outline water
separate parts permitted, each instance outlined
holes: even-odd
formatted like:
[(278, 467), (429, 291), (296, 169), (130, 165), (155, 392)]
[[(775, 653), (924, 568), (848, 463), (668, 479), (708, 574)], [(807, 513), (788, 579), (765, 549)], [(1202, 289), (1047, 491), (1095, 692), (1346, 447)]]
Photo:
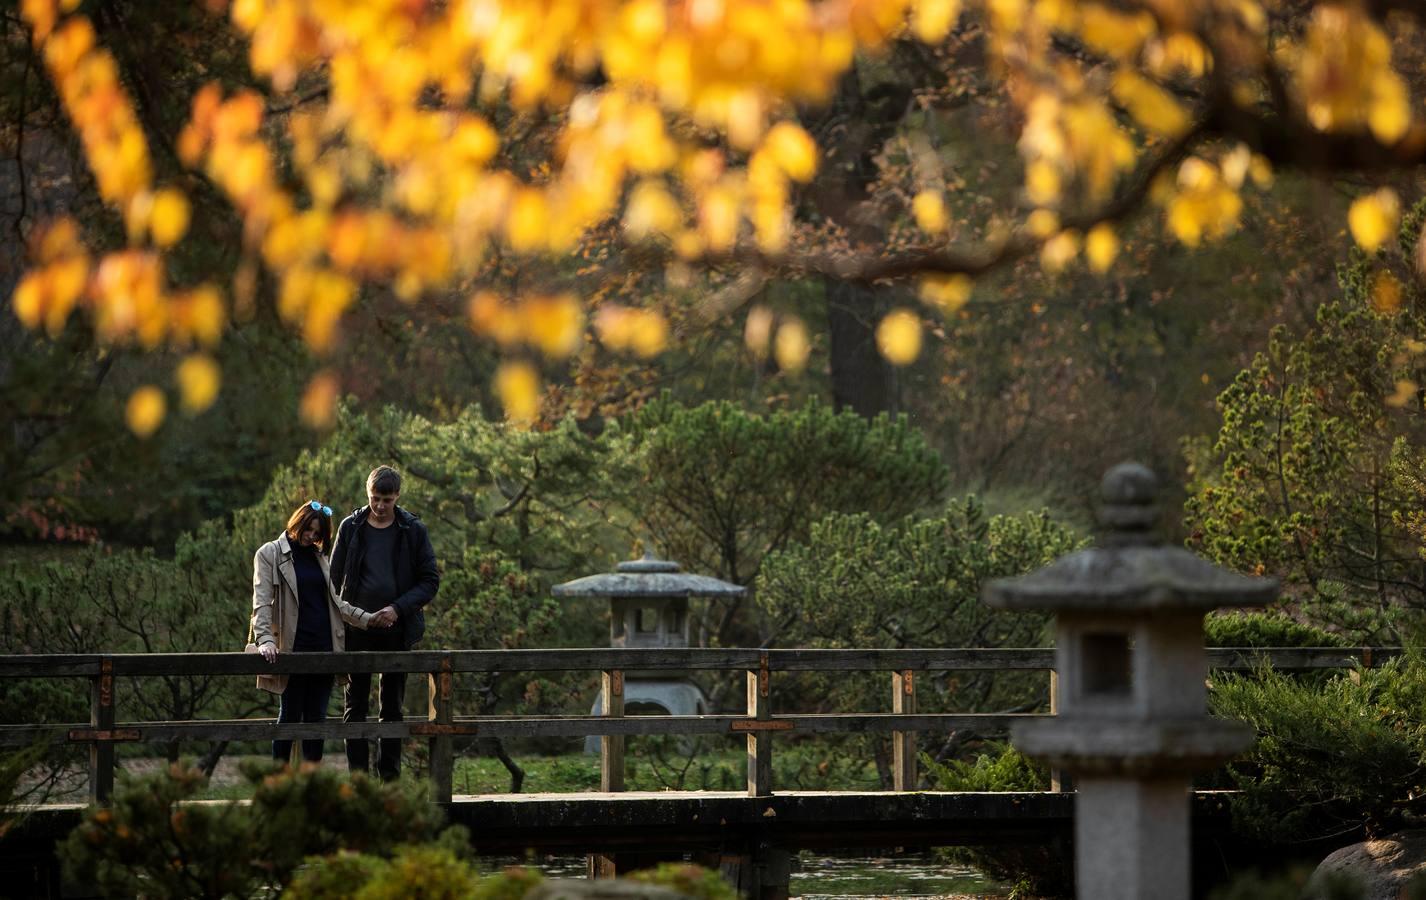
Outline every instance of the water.
[(882, 857), (833, 857), (804, 852), (800, 854), (791, 879), (791, 896), (810, 900), (857, 897), (893, 897), (902, 900), (974, 900), (1006, 896), (978, 872), (965, 866), (941, 861), (929, 853), (916, 853)]
[[(929, 853), (912, 853), (873, 857), (859, 856), (829, 856), (803, 850), (795, 860), (791, 881), (791, 897), (803, 900), (839, 900), (843, 898), (896, 898), (900, 900), (989, 900), (1006, 897), (1005, 892), (978, 872), (965, 866), (941, 861)], [(583, 878), (586, 872), (585, 856), (559, 855), (524, 861), (553, 878)]]

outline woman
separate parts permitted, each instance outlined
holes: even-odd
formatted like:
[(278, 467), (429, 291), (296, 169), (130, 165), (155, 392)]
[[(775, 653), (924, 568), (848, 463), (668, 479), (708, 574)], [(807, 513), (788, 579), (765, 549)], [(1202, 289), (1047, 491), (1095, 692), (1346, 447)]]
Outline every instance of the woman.
[[(313, 499), (294, 510), (282, 535), (260, 547), (254, 556), (252, 640), (265, 660), (272, 663), (280, 652), (316, 652), (344, 650), (344, 621), (365, 629), (374, 617), (335, 596), (330, 579), (327, 556), (332, 546), (331, 508)], [(258, 675), (257, 687), (281, 695), (278, 724), (324, 722), (334, 681), (332, 674)], [(324, 742), (318, 738), (302, 740), (302, 758), (313, 763), (321, 760)], [(287, 761), (291, 756), (292, 740), (273, 740), (273, 759)]]

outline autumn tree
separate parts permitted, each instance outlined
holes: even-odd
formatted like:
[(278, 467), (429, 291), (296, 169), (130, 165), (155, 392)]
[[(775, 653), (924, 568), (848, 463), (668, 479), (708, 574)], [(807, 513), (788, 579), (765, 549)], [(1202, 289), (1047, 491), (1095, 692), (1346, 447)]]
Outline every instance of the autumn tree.
[[(1410, 109), (1417, 13), (1410, 4), (1161, 2), (963, 3), (945, 0), (849, 0), (837, 3), (622, 3), (326, 5), (270, 0), (212, 3), (214, 19), (186, 23), (190, 34), (212, 35), (226, 14), (258, 90), (215, 79), (195, 88), (185, 124), (168, 128), (132, 58), (108, 40), (131, 11), (25, 0), (24, 29), (82, 145), (98, 195), (123, 223), (118, 242), (60, 221), (31, 233), (34, 265), (14, 293), (16, 314), (31, 328), (58, 331), (81, 308), (104, 342), (192, 351), (174, 373), (186, 406), (200, 407), (220, 377), (210, 351), (229, 325), (271, 294), (276, 313), (321, 356), (338, 350), (340, 322), (378, 286), (412, 302), (453, 290), (468, 295), (471, 325), (504, 349), (495, 385), (513, 419), (529, 421), (539, 414), (541, 356), (557, 361), (578, 350), (590, 328), (605, 352), (647, 355), (666, 345), (670, 321), (660, 309), (585, 291), (580, 272), (661, 272), (670, 294), (700, 278), (712, 316), (755, 303), (760, 281), (813, 276), (840, 285), (915, 284), (931, 310), (961, 308), (978, 278), (1010, 261), (1036, 255), (1045, 269), (1110, 269), (1123, 244), (1115, 228), (1147, 204), (1160, 208), (1168, 235), (1192, 247), (1231, 233), (1242, 216), (1244, 191), (1267, 186), (1274, 166), (1330, 173), (1415, 166), (1426, 140)], [(1020, 173), (985, 203), (935, 147), (937, 114), (971, 94), (1008, 107)], [(172, 265), (211, 194), (237, 213), (240, 259), (218, 280)], [(918, 354), (927, 313), (908, 302), (882, 316), (873, 303), (876, 343), (888, 361), (903, 365)], [(749, 344), (793, 370), (806, 362), (807, 328), (794, 317), (760, 317), (748, 327)], [(492, 258), (581, 260), (484, 293), (478, 279)], [(1392, 193), (1365, 191), (1349, 222), (1368, 249), (1394, 218)], [(151, 433), (169, 405), (162, 386), (135, 389), (126, 408), (131, 428)], [(340, 386), (332, 371), (309, 382), (305, 410), (323, 423)]]
[(1240, 570), (1271, 572), (1284, 578), (1291, 598), (1309, 603), (1311, 611), (1372, 637), (1401, 608), (1426, 609), (1426, 563), (1420, 548), (1423, 420), (1420, 390), (1426, 346), (1420, 291), (1410, 273), (1426, 207), (1418, 205), (1403, 223), (1398, 239), (1370, 255), (1360, 254), (1340, 272), (1342, 299), (1319, 308), (1315, 327), (1298, 336), (1281, 327), (1273, 330), (1268, 346), (1219, 398), (1223, 424), (1212, 447), (1192, 447), (1194, 483), (1187, 510), (1192, 542), (1211, 557)]

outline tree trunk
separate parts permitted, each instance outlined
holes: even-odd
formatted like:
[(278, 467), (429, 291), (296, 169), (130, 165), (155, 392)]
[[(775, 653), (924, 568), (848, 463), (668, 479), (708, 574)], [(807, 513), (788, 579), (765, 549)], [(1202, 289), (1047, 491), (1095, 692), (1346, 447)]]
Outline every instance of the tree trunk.
[(828, 279), (824, 282), (830, 338), (829, 362), (834, 410), (848, 409), (865, 418), (871, 418), (882, 412), (895, 413), (900, 409), (892, 371), (877, 349), (874, 330), (887, 305), (875, 289), (836, 279)]

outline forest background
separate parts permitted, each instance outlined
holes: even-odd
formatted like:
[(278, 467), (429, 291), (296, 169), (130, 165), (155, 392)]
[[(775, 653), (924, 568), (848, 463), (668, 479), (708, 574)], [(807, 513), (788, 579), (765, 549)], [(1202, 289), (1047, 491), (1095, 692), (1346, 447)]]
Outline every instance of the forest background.
[[(891, 25), (860, 49), (822, 97), (789, 105), (822, 156), (788, 200), (794, 247), (834, 247), (857, 265), (787, 264), (753, 216), (745, 246), (712, 247), (710, 194), (697, 197), (700, 247), (630, 241), (631, 222), (609, 217), (557, 252), (531, 253), (520, 225), (457, 277), (412, 287), (407, 271), (366, 273), (328, 307), (300, 294), (284, 244), (262, 229), (220, 165), (194, 165), (193, 125), (206, 82), (219, 83), (235, 117), (256, 97), (274, 179), (341, 208), (395, 196), (414, 217), (407, 170), (328, 185), (308, 165), (299, 123), (337, 94), (321, 67), (276, 77), (249, 3), (208, 7), (132, 0), (77, 5), (125, 92), (153, 181), (183, 186), (182, 223), (115, 201), (56, 63), (75, 31), (39, 40), (45, 2), (4, 10), (0, 90), (0, 289), (15, 311), (0, 318), (0, 410), (6, 491), (0, 510), (0, 646), (7, 652), (238, 649), (246, 627), (251, 555), (295, 504), (316, 496), (340, 512), (361, 505), (364, 472), (389, 461), (408, 475), (402, 501), (430, 525), (445, 574), (429, 640), (445, 647), (579, 646), (604, 643), (602, 610), (555, 605), (547, 588), (648, 549), (755, 589), (748, 604), (702, 606), (694, 636), (703, 645), (1031, 645), (1046, 640), (1041, 619), (993, 617), (975, 601), (981, 580), (1035, 568), (1089, 536), (1098, 475), (1121, 459), (1141, 459), (1166, 477), (1166, 533), (1237, 569), (1284, 578), (1283, 612), (1355, 642), (1403, 640), (1426, 599), (1422, 549), (1422, 450), (1419, 127), (1388, 98), (1426, 92), (1417, 17), (1392, 5), (1282, 3), (1260, 24), (1270, 43), (1300, 43), (1304, 60), (1346, 47), (1332, 101), (1350, 108), (1359, 81), (1372, 116), (1296, 132), (1314, 84), (1262, 99), (1262, 120), (1228, 116), (1213, 73), (1162, 17), (1150, 22), (1088, 3), (1043, 51), (1087, 77), (1142, 66), (1170, 88), (1147, 96), (1111, 91), (1112, 135), (1129, 134), (1147, 162), (1106, 199), (1084, 172), (1049, 178), (1024, 139), (1036, 108), (990, 54), (1007, 26), (975, 4), (941, 30)], [(169, 320), (116, 337), (100, 278), (89, 309), (57, 303), (56, 281), (79, 252), (62, 216), (95, 248), (158, 245), (175, 283), (223, 285), (216, 318), (202, 287), (174, 297)], [(516, 92), (484, 99), (504, 172), (554, 185), (575, 110), (557, 101), (523, 102)], [(238, 684), (177, 678), (123, 692), (130, 710), (165, 718), (259, 714), (267, 699)], [(512, 677), (462, 684), (462, 712), (559, 707), (569, 686)], [(941, 680), (928, 708), (1031, 709), (1044, 702), (1043, 686)], [(83, 719), (81, 692), (30, 683), (0, 701), (0, 721)], [(809, 707), (881, 703), (861, 688), (810, 683), (795, 694)], [(692, 137), (741, 161), (746, 150), (724, 122)], [(561, 73), (571, 90), (603, 91), (609, 71)], [(535, 369), (534, 389), (511, 390), (511, 373)], [(1151, 62), (1154, 47), (1180, 55), (1168, 69)], [(335, 268), (346, 246), (333, 238), (324, 251)], [(955, 739), (935, 751), (945, 761), (963, 749)], [(984, 238), (994, 253), (957, 255)]]

